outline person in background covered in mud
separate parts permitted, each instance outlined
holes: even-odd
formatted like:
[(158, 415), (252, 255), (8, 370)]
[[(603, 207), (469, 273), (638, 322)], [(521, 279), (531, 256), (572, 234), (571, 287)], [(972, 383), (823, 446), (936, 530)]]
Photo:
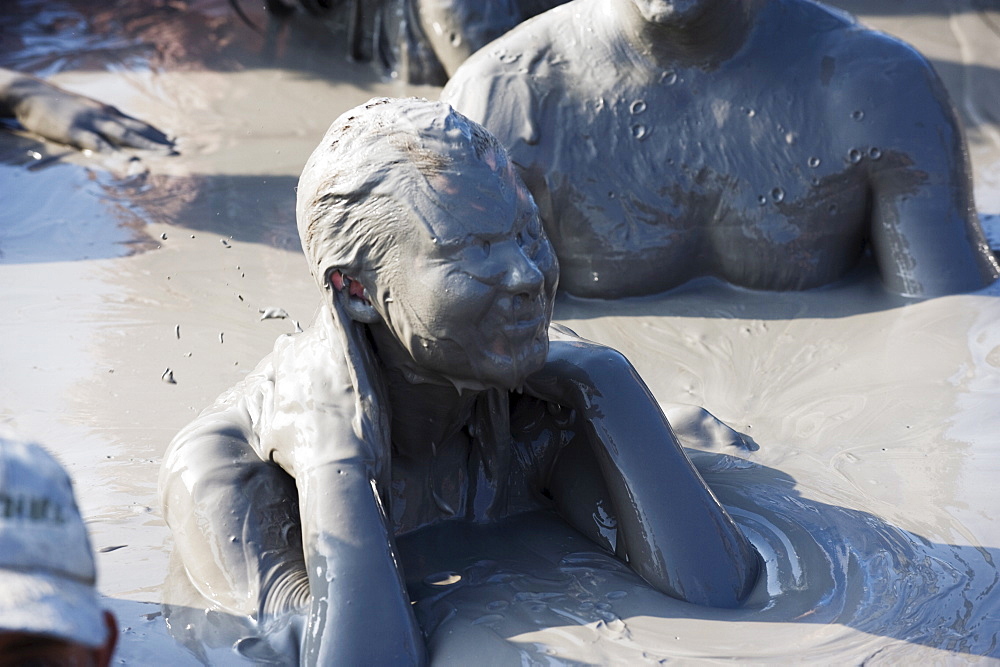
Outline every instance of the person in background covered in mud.
[[(313, 16), (322, 17), (329, 15), (347, 23), (350, 57), (362, 62), (373, 62), (411, 84), (444, 85), (460, 64), (473, 53), (520, 23), (568, 0), (299, 0), (302, 7)], [(287, 16), (296, 9), (293, 0), (267, 0), (265, 4), (270, 13), (280, 17)], [(254, 25), (243, 11), (239, 0), (230, 0), (237, 13), (249, 24)]]
[(118, 638), (117, 624), (111, 612), (102, 609), (95, 585), (96, 573), (94, 559), (86, 529), (75, 500), (70, 479), (60, 464), (40, 446), (21, 441), (0, 427), (0, 665), (11, 667), (50, 665), (105, 667), (110, 664)]
[(440, 97), (494, 133), (507, 147), (536, 201), (562, 267), (561, 288), (579, 296), (609, 298), (662, 292), (699, 276), (714, 276), (743, 287), (767, 290), (808, 289), (840, 279), (870, 250), (886, 289), (902, 295), (924, 297), (977, 289), (993, 281), (999, 272), (975, 213), (967, 151), (955, 113), (943, 85), (927, 61), (906, 44), (858, 25), (851, 17), (807, 0), (575, 0), (516, 28), (470, 58), (451, 79)]
[(0, 68), (0, 118), (14, 119), (26, 130), (49, 140), (86, 150), (108, 151), (120, 148), (132, 148), (161, 151), (171, 151), (174, 143), (157, 128), (123, 113), (114, 107), (66, 90), (30, 75)]
[(160, 480), (161, 505), (192, 583), (213, 603), (236, 614), (255, 616), (264, 635), (280, 630), (306, 663), (381, 663), (424, 660), (425, 647), (399, 569), (394, 537), (445, 520), (486, 522), (530, 510), (551, 509), (594, 541), (617, 554), (655, 589), (695, 604), (732, 607), (744, 600), (756, 582), (760, 558), (690, 463), (652, 395), (623, 355), (549, 323), (559, 270), (532, 199), (498, 141), (485, 130), (438, 101), (377, 99), (346, 113), (336, 120), (302, 172), (297, 193), (297, 221), (306, 258), (323, 297), (315, 324), (303, 333), (280, 337), (269, 357), (175, 437), (166, 454)]

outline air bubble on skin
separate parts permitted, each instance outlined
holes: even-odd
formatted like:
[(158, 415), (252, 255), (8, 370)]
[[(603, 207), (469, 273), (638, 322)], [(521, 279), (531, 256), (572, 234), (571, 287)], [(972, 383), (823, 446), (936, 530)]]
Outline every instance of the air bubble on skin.
[(747, 107), (743, 107), (742, 109), (745, 114), (750, 118), (751, 118), (755, 117), (756, 113), (756, 111), (752, 108)]
[(857, 149), (851, 149), (848, 153), (848, 160), (853, 164), (857, 164), (861, 161), (862, 157), (862, 153)]
[(660, 82), (666, 85), (673, 85), (677, 82), (678, 78), (677, 73), (671, 70), (665, 70), (660, 76)]
[(449, 40), (452, 46), (457, 47), (462, 44), (462, 39), (460, 33), (453, 33), (449, 36)]
[(499, 614), (486, 614), (472, 621), (472, 625), (478, 625), (496, 623), (504, 620), (503, 616)]
[(634, 138), (641, 141), (647, 136), (647, 128), (641, 124), (637, 124), (632, 127), (632, 134)]
[(809, 168), (817, 168), (821, 163), (820, 158), (814, 156), (809, 158), (808, 163)]
[(764, 206), (767, 202), (767, 198), (763, 195), (759, 195), (757, 199), (759, 205)]
[(772, 200), (776, 203), (782, 202), (785, 196), (784, 190), (780, 187), (775, 187), (771, 192), (771, 196)]
[(863, 120), (865, 113), (861, 110), (856, 110), (851, 113), (851, 118), (856, 121), (860, 121)]
[(647, 109), (647, 104), (642, 100), (636, 100), (631, 104), (629, 109), (631, 114), (636, 115), (643, 113)]
[(882, 157), (882, 153), (880, 149), (876, 147), (871, 147), (868, 153), (869, 157), (873, 160), (878, 160)]

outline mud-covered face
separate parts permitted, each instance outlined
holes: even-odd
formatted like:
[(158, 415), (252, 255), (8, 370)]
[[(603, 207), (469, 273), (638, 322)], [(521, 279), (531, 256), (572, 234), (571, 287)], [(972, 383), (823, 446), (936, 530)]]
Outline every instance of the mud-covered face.
[(559, 271), (552, 247), (543, 232), (532, 197), (505, 159), (502, 165), (488, 159), (485, 163), (462, 166), (429, 179), (435, 198), (432, 205), (416, 207), (410, 233), (403, 240), (399, 261), (382, 271), (372, 301), (396, 339), (408, 350), (418, 371), (443, 376), (459, 387), (514, 389), (543, 364), (549, 347), (547, 333)]
[(713, 0), (631, 0), (646, 21), (653, 23), (667, 23), (679, 20), (702, 11)]

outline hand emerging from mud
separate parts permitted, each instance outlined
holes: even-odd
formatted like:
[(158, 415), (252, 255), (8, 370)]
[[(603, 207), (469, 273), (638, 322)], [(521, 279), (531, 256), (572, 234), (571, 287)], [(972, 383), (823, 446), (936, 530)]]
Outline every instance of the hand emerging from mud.
[(0, 116), (13, 117), (27, 130), (45, 138), (82, 149), (98, 151), (112, 151), (118, 148), (133, 148), (168, 152), (173, 150), (173, 142), (157, 128), (124, 114), (114, 107), (81, 95), (70, 92), (31, 76), (0, 68)]

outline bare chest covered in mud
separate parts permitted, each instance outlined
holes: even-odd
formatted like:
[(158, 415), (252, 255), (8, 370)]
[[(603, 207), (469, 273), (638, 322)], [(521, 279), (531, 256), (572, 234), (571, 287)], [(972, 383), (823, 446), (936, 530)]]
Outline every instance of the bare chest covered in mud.
[(868, 180), (861, 153), (851, 145), (852, 137), (835, 137), (813, 110), (779, 92), (763, 103), (745, 100), (725, 86), (714, 95), (668, 77), (657, 88), (620, 92), (549, 108), (551, 139), (540, 133), (538, 144), (514, 146), (514, 155), (538, 203), (561, 264), (561, 287), (577, 295), (610, 297), (659, 292), (699, 276), (714, 275), (742, 286), (765, 289), (802, 289), (830, 282), (844, 274), (862, 253), (868, 224)]

